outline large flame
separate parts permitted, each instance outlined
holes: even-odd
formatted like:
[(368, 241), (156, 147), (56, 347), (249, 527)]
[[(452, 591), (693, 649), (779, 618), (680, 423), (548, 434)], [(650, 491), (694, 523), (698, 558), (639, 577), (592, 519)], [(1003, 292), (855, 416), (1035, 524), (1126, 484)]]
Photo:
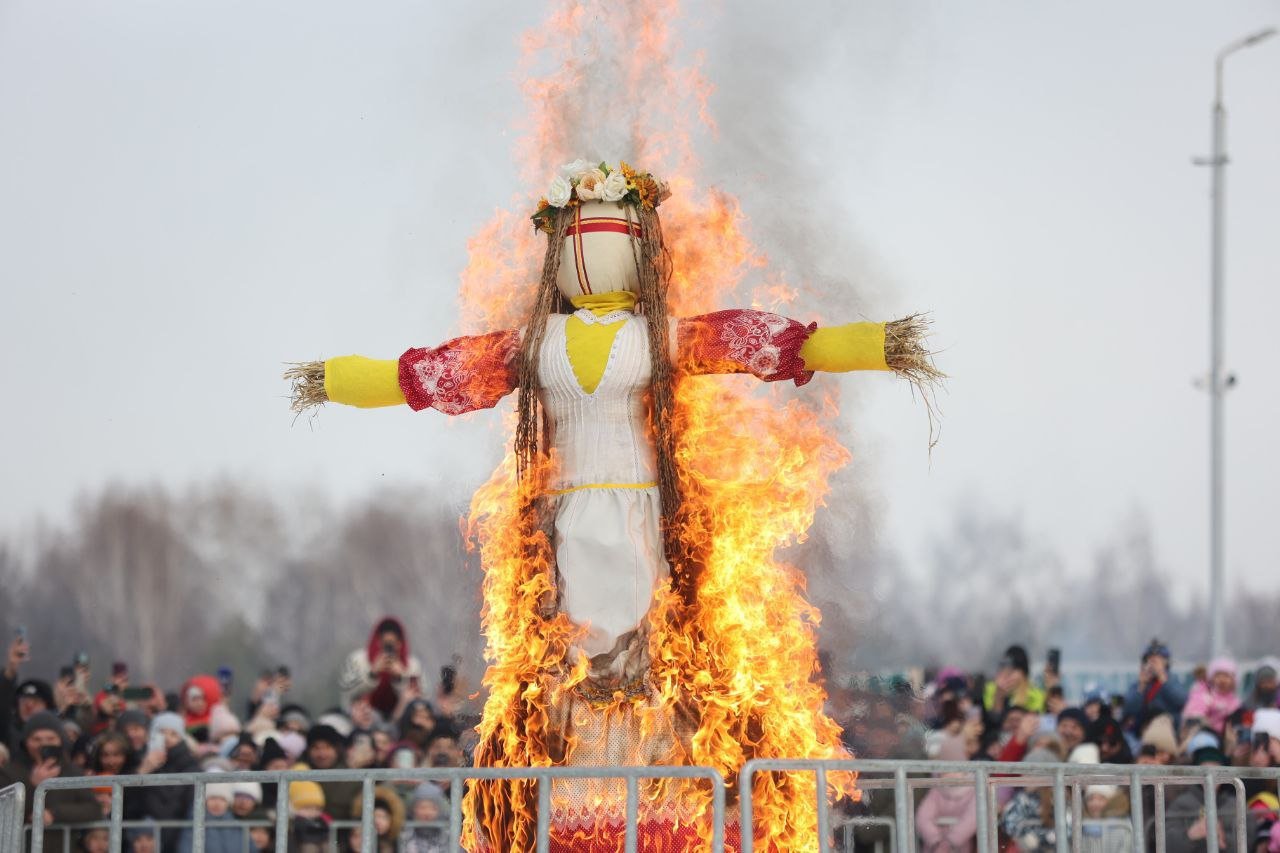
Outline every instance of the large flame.
[[(665, 588), (651, 613), (652, 675), (659, 695), (639, 703), (618, 698), (602, 715), (632, 716), (664, 751), (659, 760), (715, 767), (732, 783), (745, 760), (754, 757), (828, 758), (841, 756), (838, 726), (822, 712), (825, 696), (817, 675), (815, 627), (820, 615), (804, 598), (805, 576), (776, 557), (777, 549), (803, 539), (828, 489), (829, 478), (850, 456), (834, 437), (835, 403), (807, 389), (810, 405), (740, 376), (684, 378), (677, 387), (679, 473), (688, 511), (678, 534), (705, 559), (692, 606)], [(669, 301), (674, 315), (685, 316), (749, 303), (771, 308), (791, 295), (784, 282), (765, 273), (768, 261), (747, 237), (745, 218), (734, 197), (701, 181), (693, 138), (711, 128), (706, 99), (711, 91), (695, 60), (681, 64), (671, 28), (679, 13), (677, 1), (619, 6), (598, 0), (564, 0), (540, 28), (524, 36), (524, 89), (529, 107), (515, 155), (529, 191), (474, 235), (462, 286), (463, 322), (469, 332), (517, 328), (528, 315), (545, 243), (525, 219), (538, 192), (562, 161), (599, 154), (627, 160), (670, 181), (674, 194), (660, 209), (675, 271)], [(583, 674), (583, 661), (567, 677), (561, 668), (572, 639), (572, 626), (548, 607), (553, 595), (545, 521), (519, 509), (536, 496), (545, 470), (518, 484), (510, 453), (472, 502), (468, 528), (485, 572), (483, 617), (490, 665), (481, 735), (484, 762), (518, 767), (556, 764), (574, 744), (555, 741), (552, 710)], [(816, 781), (812, 773), (760, 775), (753, 792), (757, 836), (783, 851), (816, 848)], [(531, 849), (535, 787), (490, 784), (487, 796), (468, 797), (467, 847), (478, 849), (478, 831), (504, 849)], [(680, 812), (706, 838), (707, 789), (688, 784), (677, 791), (687, 807)], [(599, 128), (625, 151), (583, 150)], [(671, 731), (675, 708), (693, 709), (685, 738)], [(852, 777), (833, 775), (833, 793), (856, 795)], [(645, 795), (652, 802), (671, 790), (649, 785)]]

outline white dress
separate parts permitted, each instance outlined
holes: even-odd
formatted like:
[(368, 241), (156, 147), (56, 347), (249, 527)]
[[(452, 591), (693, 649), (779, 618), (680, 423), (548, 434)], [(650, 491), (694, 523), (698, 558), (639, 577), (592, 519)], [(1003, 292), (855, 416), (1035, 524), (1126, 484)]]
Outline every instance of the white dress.
[[(590, 674), (594, 680), (631, 681), (642, 676), (647, 660), (643, 623), (658, 585), (669, 574), (660, 536), (661, 506), (657, 487), (655, 450), (649, 437), (645, 397), (651, 377), (649, 341), (644, 320), (628, 312), (614, 312), (627, 317), (614, 338), (602, 378), (592, 394), (582, 389), (568, 357), (565, 314), (548, 318), (539, 364), (540, 396), (552, 426), (552, 446), (556, 469), (555, 549), (561, 610), (585, 631), (578, 644), (591, 660)], [(583, 310), (576, 315), (588, 323), (615, 321), (614, 314), (599, 318)]]

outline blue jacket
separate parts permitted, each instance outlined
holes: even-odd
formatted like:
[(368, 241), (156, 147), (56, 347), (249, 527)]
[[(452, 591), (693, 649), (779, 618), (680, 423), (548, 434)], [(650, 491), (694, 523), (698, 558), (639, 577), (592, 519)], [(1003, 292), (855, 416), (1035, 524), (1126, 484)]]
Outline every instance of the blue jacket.
[[(246, 849), (245, 840), (249, 830), (237, 821), (229, 811), (220, 817), (206, 815), (205, 848), (206, 853), (242, 853)], [(177, 847), (178, 853), (191, 853), (193, 846), (193, 834), (190, 828), (182, 830)]]
[(1140, 730), (1153, 718), (1161, 714), (1170, 714), (1174, 719), (1175, 732), (1180, 724), (1180, 715), (1188, 697), (1182, 685), (1172, 680), (1165, 680), (1148, 702), (1147, 695), (1150, 687), (1144, 688), (1136, 680), (1131, 686), (1127, 694), (1124, 708), (1126, 722), (1135, 732)]

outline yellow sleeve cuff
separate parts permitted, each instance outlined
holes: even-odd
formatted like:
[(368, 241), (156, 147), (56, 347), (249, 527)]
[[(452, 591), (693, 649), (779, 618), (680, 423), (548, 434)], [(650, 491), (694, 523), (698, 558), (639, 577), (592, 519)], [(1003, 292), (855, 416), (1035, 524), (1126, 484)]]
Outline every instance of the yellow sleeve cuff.
[(399, 384), (399, 360), (378, 360), (356, 355), (329, 358), (325, 363), (325, 391), (330, 401), (363, 408), (371, 408), (404, 404), (406, 401)]
[(885, 323), (856, 322), (839, 326), (816, 329), (801, 347), (800, 353), (807, 371), (846, 372), (858, 370), (890, 370), (885, 360)]

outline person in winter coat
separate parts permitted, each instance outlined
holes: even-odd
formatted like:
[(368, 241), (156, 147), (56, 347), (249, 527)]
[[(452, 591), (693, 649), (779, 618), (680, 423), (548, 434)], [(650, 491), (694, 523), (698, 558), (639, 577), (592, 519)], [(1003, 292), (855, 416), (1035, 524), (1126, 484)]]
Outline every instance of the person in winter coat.
[(1196, 718), (1201, 719), (1218, 734), (1222, 735), (1227, 719), (1242, 705), (1236, 690), (1237, 668), (1235, 662), (1227, 658), (1217, 658), (1208, 667), (1206, 681), (1197, 681), (1193, 686), (1182, 712), (1183, 720)]
[(127, 709), (116, 719), (116, 730), (127, 738), (129, 749), (129, 756), (127, 764), (130, 773), (134, 772), (145, 756), (147, 750), (150, 727), (150, 720), (147, 714), (143, 711), (135, 709)]
[(1154, 638), (1142, 656), (1139, 677), (1131, 686), (1126, 696), (1124, 708), (1124, 718), (1126, 727), (1136, 734), (1144, 730), (1150, 720), (1162, 714), (1171, 715), (1176, 729), (1182, 708), (1186, 701), (1186, 693), (1178, 683), (1169, 678), (1170, 651), (1168, 647)]
[(428, 701), (419, 697), (408, 702), (399, 720), (399, 729), (402, 740), (413, 743), (420, 751), (425, 749), (427, 742), (435, 731), (437, 727), (438, 721), (433, 709)]
[[(346, 769), (344, 758), (346, 740), (332, 725), (320, 724), (312, 727), (307, 736), (307, 747), (303, 759), (312, 770), (333, 770)], [(349, 805), (353, 797), (358, 797), (362, 789), (362, 783), (356, 779), (328, 781), (320, 783), (326, 802), (327, 813), (335, 820), (348, 820), (351, 816)]]
[(1080, 845), (1081, 853), (1126, 853), (1132, 849), (1132, 834), (1127, 826), (1117, 829), (1114, 824), (1108, 825), (1102, 821), (1127, 817), (1129, 813), (1129, 802), (1127, 794), (1114, 785), (1096, 784), (1085, 788)]
[[(1020, 853), (1053, 849), (1056, 843), (1052, 788), (1019, 788), (1001, 811), (1001, 827)], [(1042, 746), (1030, 751), (1023, 760), (1024, 764), (1061, 763), (1062, 755), (1053, 748)]]
[[(1233, 851), (1237, 849), (1235, 811), (1237, 807), (1235, 788), (1229, 784), (1217, 787), (1217, 831), (1207, 825), (1203, 785), (1186, 785), (1168, 808), (1167, 853), (1196, 853), (1222, 850)], [(1199, 767), (1220, 766), (1225, 763), (1225, 755), (1216, 747), (1202, 747), (1192, 757), (1192, 763)], [(1254, 815), (1246, 814), (1246, 839), (1252, 839), (1256, 829)], [(1217, 835), (1217, 844), (1212, 843), (1212, 835)]]
[[(35, 712), (26, 719), (19, 744), (9, 763), (0, 768), (0, 789), (19, 783), (26, 789), (26, 821), (32, 822), (33, 795), (36, 788), (47, 779), (84, 775), (70, 762), (64, 728), (61, 721), (49, 711)], [(50, 791), (46, 798), (43, 816), (36, 821), (47, 827), (53, 824), (90, 822), (101, 818), (100, 808), (91, 788)], [(45, 850), (61, 850), (61, 833), (45, 831)]]
[[(151, 725), (150, 748), (138, 768), (139, 773), (167, 774), (199, 772), (201, 768), (186, 739), (184, 719), (175, 713), (166, 712), (156, 716)], [(193, 790), (189, 785), (146, 787), (126, 791), (126, 811), (159, 821), (166, 820), (184, 820), (192, 814)], [(168, 828), (161, 831), (161, 853), (175, 853), (181, 831), (175, 828)]]
[[(235, 817), (229, 809), (234, 796), (233, 785), (226, 783), (207, 784), (205, 806), (206, 810), (205, 847), (206, 853), (243, 853), (247, 830), (237, 825)], [(193, 834), (191, 828), (182, 829), (177, 846), (179, 853), (191, 853), (193, 846)]]
[(331, 849), (329, 842), (331, 816), (325, 811), (326, 803), (323, 790), (317, 783), (309, 781), (297, 781), (289, 785), (290, 812), (293, 816), (288, 839), (288, 850), (292, 853), (328, 853)]
[[(405, 820), (405, 805), (399, 794), (391, 786), (377, 785), (374, 792), (374, 809), (373, 820), (376, 841), (374, 849), (367, 853), (397, 853), (398, 843)], [(353, 820), (361, 820), (363, 812), (363, 795), (359, 795), (350, 803), (350, 812)], [(351, 832), (350, 847), (358, 853), (365, 853), (359, 846), (360, 830), (357, 826)]]
[(447, 840), (448, 832), (440, 826), (428, 826), (423, 824), (446, 821), (450, 803), (440, 788), (430, 782), (423, 782), (414, 789), (410, 801), (409, 819), (416, 825), (404, 828), (400, 840), (401, 853), (443, 853), (451, 848)]
[(365, 648), (353, 651), (346, 661), (339, 678), (343, 709), (349, 711), (355, 696), (366, 695), (370, 704), (385, 718), (390, 718), (399, 704), (402, 691), (411, 684), (421, 685), (422, 667), (418, 659), (410, 654), (408, 639), (402, 623), (396, 617), (386, 616), (376, 624)]
[(182, 711), (187, 733), (199, 744), (215, 743), (227, 735), (238, 733), (240, 729), (240, 722), (225, 704), (221, 685), (215, 676), (196, 675), (183, 685), (181, 695)]
[(1278, 686), (1277, 671), (1275, 667), (1268, 663), (1258, 667), (1254, 674), (1252, 689), (1245, 704), (1250, 711), (1280, 707)]
[(999, 725), (1012, 707), (1036, 713), (1044, 712), (1045, 693), (1029, 679), (1029, 659), (1025, 648), (1019, 645), (1010, 645), (998, 665), (994, 679), (986, 684), (982, 698), (985, 711), (991, 725)]
[[(916, 813), (916, 825), (922, 844), (922, 853), (971, 853), (974, 849), (977, 824), (974, 788), (970, 785), (950, 787), (946, 786), (931, 788), (921, 801)], [(959, 738), (947, 738), (941, 744), (937, 759), (947, 761), (966, 761), (967, 757), (963, 741)], [(940, 778), (973, 779), (967, 773), (943, 773)]]

